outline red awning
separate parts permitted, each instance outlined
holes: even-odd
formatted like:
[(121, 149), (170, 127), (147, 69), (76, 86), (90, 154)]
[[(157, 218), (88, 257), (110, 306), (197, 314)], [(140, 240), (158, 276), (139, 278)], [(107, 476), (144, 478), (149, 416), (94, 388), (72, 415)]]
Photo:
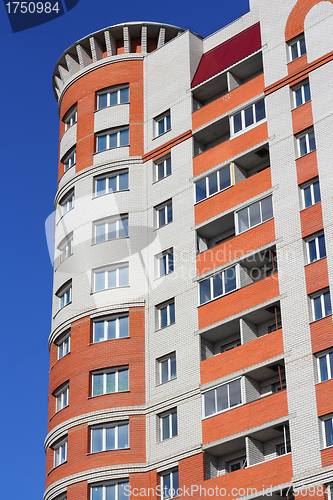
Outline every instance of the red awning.
[(219, 73), (238, 62), (260, 49), (261, 47), (260, 22), (259, 22), (207, 52), (202, 56), (191, 85), (192, 88)]

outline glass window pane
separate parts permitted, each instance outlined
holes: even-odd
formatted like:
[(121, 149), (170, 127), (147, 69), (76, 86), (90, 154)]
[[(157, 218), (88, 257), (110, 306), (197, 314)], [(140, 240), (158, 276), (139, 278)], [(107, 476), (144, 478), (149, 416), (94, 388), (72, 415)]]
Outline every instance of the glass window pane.
[(321, 381), (325, 381), (328, 380), (328, 373), (326, 359), (326, 355), (320, 358), (319, 359), (320, 369), (320, 373)]
[(115, 91), (110, 93), (110, 105), (117, 105), (118, 103), (118, 91)]
[(307, 102), (311, 100), (310, 88), (309, 83), (305, 83), (307, 84), (304, 84), (303, 88), (304, 90), (304, 94), (305, 102)]
[(98, 136), (97, 139), (97, 152), (105, 150), (107, 146), (107, 136), (105, 135), (101, 136)]
[(105, 289), (105, 273), (104, 271), (102, 272), (95, 273), (95, 291), (99, 291)]
[(167, 474), (163, 476), (163, 493), (167, 492), (166, 493), (166, 497), (168, 497), (170, 496), (169, 492), (171, 485), (171, 474)]
[(95, 452), (102, 451), (103, 447), (103, 429), (92, 429), (92, 450), (93, 454)]
[(102, 195), (106, 193), (106, 178), (102, 178), (104, 179), (98, 179), (96, 182), (96, 195), (98, 196)]
[(229, 384), (229, 386), (230, 408), (236, 405), (241, 404), (242, 401), (241, 396), (241, 380), (239, 379)]
[(103, 374), (95, 374), (97, 375), (93, 375), (93, 396), (97, 396), (103, 394)]
[(117, 286), (117, 270), (112, 270), (107, 273), (108, 275), (108, 288), (113, 288)]
[(236, 289), (237, 285), (236, 274), (237, 270), (236, 266), (224, 271), (224, 283), (225, 293), (228, 293)]
[(263, 222), (267, 220), (268, 220), (273, 217), (273, 209), (272, 202), (272, 198), (271, 196), (267, 198), (266, 198), (261, 201), (262, 220)]
[(316, 244), (315, 240), (309, 242), (309, 251), (310, 263), (311, 263), (317, 260), (317, 257)]
[(163, 276), (166, 275), (166, 262), (167, 258), (166, 255), (158, 259), (159, 267), (159, 276)]
[(322, 316), (321, 297), (316, 297), (318, 298), (313, 299), (314, 304), (314, 308), (315, 320), (321, 319), (322, 317)]
[(166, 130), (170, 130), (171, 126), (171, 118), (170, 114), (166, 116)]
[(332, 378), (333, 376), (333, 352), (329, 353), (329, 358), (330, 374), (330, 378)]
[(172, 436), (176, 436), (178, 435), (177, 420), (177, 414), (176, 412), (171, 414), (172, 424)]
[(129, 87), (125, 87), (125, 88), (120, 89), (120, 103), (128, 103), (129, 101)]
[(238, 233), (241, 233), (249, 229), (249, 225), (248, 208), (246, 208), (244, 209), (239, 211), (237, 215), (238, 229)]
[(173, 488), (175, 491), (176, 492), (179, 488), (179, 479), (178, 470), (172, 473), (173, 484)]
[(316, 203), (317, 203), (321, 201), (320, 189), (319, 185), (319, 181), (315, 181), (317, 182), (313, 183), (314, 201)]
[(302, 88), (300, 88), (295, 91), (295, 95), (296, 107), (297, 107), (303, 104), (302, 92)]
[(171, 173), (171, 158), (167, 158), (165, 161), (166, 167), (166, 175), (170, 175)]
[(164, 383), (168, 381), (169, 381), (169, 375), (168, 360), (166, 360), (161, 362), (161, 382)]
[(119, 189), (120, 191), (129, 189), (128, 188), (128, 172), (124, 172), (126, 173), (119, 174)]
[(118, 373), (118, 391), (121, 392), (128, 391), (129, 389), (129, 370), (127, 369), (123, 370), (120, 370)]
[(118, 146), (118, 141), (117, 137), (118, 133), (113, 133), (109, 135), (109, 148), (114, 148)]
[(306, 208), (312, 205), (311, 189), (310, 186), (304, 189), (304, 194), (305, 208)]
[(241, 113), (239, 113), (233, 116), (233, 121), (234, 133), (236, 133), (241, 130), (242, 130), (242, 126)]
[(119, 337), (121, 338), (128, 337), (129, 335), (129, 316), (119, 317)]
[(171, 379), (176, 378), (176, 357), (174, 356), (172, 357), (171, 358)]
[(123, 425), (119, 425), (118, 428), (118, 448), (128, 448), (129, 446), (129, 425), (127, 424)]
[(122, 218), (119, 222), (119, 238), (126, 237), (128, 236), (128, 218)]
[(261, 222), (260, 206), (260, 202), (258, 202), (253, 204), (249, 207), (250, 227), (253, 227), (257, 225)]
[(129, 129), (125, 129), (120, 131), (120, 146), (124, 146), (129, 145)]
[(98, 97), (98, 109), (101, 109), (107, 107), (107, 93), (103, 93), (105, 94), (100, 94)]
[(326, 441), (326, 446), (330, 446), (333, 445), (333, 432), (332, 419), (328, 419), (330, 420), (325, 421), (325, 425)]
[(64, 344), (62, 342), (58, 347), (58, 357), (59, 359), (63, 357), (64, 356), (63, 347)]
[(222, 295), (223, 291), (222, 280), (222, 274), (218, 274), (213, 277), (213, 296), (214, 298)]
[(215, 391), (213, 390), (204, 394), (204, 413), (206, 417), (215, 413), (216, 413), (215, 406)]
[(167, 204), (167, 219), (168, 223), (172, 222), (172, 205), (171, 202), (168, 206)]
[(217, 177), (217, 173), (214, 174), (208, 177), (209, 191), (209, 195), (211, 195), (215, 194), (218, 190)]
[(159, 135), (163, 134), (165, 130), (164, 127), (164, 119), (162, 119), (158, 121), (158, 135)]
[(198, 202), (206, 198), (207, 197), (206, 190), (206, 179), (199, 180), (201, 181), (196, 182), (196, 202)]
[(166, 224), (166, 220), (165, 215), (166, 217), (166, 210), (164, 206), (163, 208), (159, 209), (158, 212), (158, 226), (161, 227), (165, 225)]
[(106, 493), (106, 499), (104, 500), (116, 500), (116, 486), (115, 484), (113, 485), (108, 485), (105, 487)]
[(103, 486), (92, 487), (92, 500), (103, 500)]
[(248, 127), (254, 123), (253, 111), (253, 107), (252, 106), (244, 110), (245, 118), (245, 127)]
[(220, 190), (222, 190), (230, 186), (231, 184), (230, 171), (230, 167), (228, 166), (229, 167), (220, 170), (219, 172), (220, 182), (220, 187), (219, 185)]
[(117, 237), (117, 222), (112, 222), (108, 223), (108, 240), (116, 239)]
[(306, 137), (303, 137), (299, 139), (300, 148), (300, 152), (301, 156), (306, 155), (308, 151), (307, 148)]
[(129, 268), (127, 267), (122, 267), (120, 268), (119, 269), (119, 286), (128, 286), (129, 284)]
[(161, 328), (162, 328), (168, 325), (167, 321), (167, 307), (164, 307), (159, 310), (160, 314), (160, 318)]
[(106, 376), (106, 393), (108, 394), (117, 392), (116, 391), (116, 376), (115, 372), (111, 372), (113, 373), (107, 373)]
[(116, 324), (117, 320), (113, 319), (115, 320), (111, 320), (107, 321), (107, 338), (110, 339), (115, 339), (116, 337)]
[(199, 283), (199, 288), (200, 304), (202, 304), (210, 300), (211, 299), (210, 282), (210, 278)]
[(169, 415), (167, 416), (162, 418), (162, 439), (166, 439), (170, 438), (170, 426)]
[(310, 151), (314, 151), (316, 148), (315, 140), (315, 136), (313, 132), (309, 134), (309, 145)]
[(117, 176), (113, 176), (109, 178), (109, 190), (110, 192), (114, 192), (118, 190), (117, 187)]
[(331, 307), (330, 293), (328, 292), (324, 294), (324, 304), (325, 314), (326, 316), (331, 315), (332, 312)]
[(114, 427), (109, 427), (111, 428), (106, 428), (106, 445), (105, 449), (108, 450), (114, 450), (116, 446), (115, 441), (115, 436), (116, 428)]
[(219, 386), (216, 390), (217, 408), (217, 412), (222, 411), (228, 408), (229, 407), (228, 398), (228, 392), (227, 385)]
[(305, 40), (304, 38), (299, 41), (300, 47), (300, 55), (304, 55), (306, 52), (306, 47)]
[(163, 178), (165, 176), (164, 173), (164, 162), (161, 163), (157, 165), (158, 176), (158, 180)]
[(265, 117), (265, 104), (264, 100), (261, 101), (255, 104), (256, 122), (258, 122), (264, 119)]
[(105, 224), (101, 224), (96, 226), (96, 243), (102, 242), (105, 241)]
[(291, 45), (291, 56), (292, 60), (296, 59), (298, 56), (298, 54), (297, 43), (293, 43), (295, 44)]
[(98, 342), (104, 340), (104, 321), (99, 321), (94, 323), (94, 342)]
[[(123, 483), (118, 483), (118, 499), (116, 500), (128, 500), (129, 498), (129, 492), (128, 494), (129, 486), (129, 482), (121, 482)], [(108, 498), (107, 500), (109, 500)]]
[(173, 302), (169, 304), (169, 308), (170, 324), (176, 323), (175, 322), (175, 306), (174, 302)]
[(173, 272), (174, 268), (174, 266), (173, 253), (168, 253), (168, 271), (169, 273)]

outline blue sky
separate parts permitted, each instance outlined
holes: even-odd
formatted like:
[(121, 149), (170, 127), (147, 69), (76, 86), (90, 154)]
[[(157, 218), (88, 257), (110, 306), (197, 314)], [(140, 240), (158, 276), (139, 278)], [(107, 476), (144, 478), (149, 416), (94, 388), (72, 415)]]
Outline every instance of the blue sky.
[(1, 305), (2, 333), (1, 366), (4, 382), (2, 386), (2, 407), (0, 413), (1, 444), (0, 467), (2, 477), (1, 497), (7, 500), (41, 500), (44, 491), (45, 459), (43, 444), (46, 433), (47, 415), (48, 366), (49, 361), (47, 343), (51, 321), (52, 269), (47, 249), (44, 231), (45, 220), (52, 211), (56, 187), (58, 143), (58, 111), (52, 88), (52, 76), (55, 64), (63, 51), (79, 39), (105, 27), (128, 21), (151, 21), (167, 23), (190, 29), (203, 36), (217, 30), (220, 26), (248, 9), (248, 0), (221, 1), (207, 0), (170, 0), (166, 2), (150, 0), (119, 2), (108, 0), (80, 0), (79, 4), (67, 14), (44, 25), (13, 34), (3, 5), (0, 17), (0, 34), (2, 47), (0, 109), (2, 125), (1, 138), (1, 195), (2, 231), (1, 260), (2, 276)]

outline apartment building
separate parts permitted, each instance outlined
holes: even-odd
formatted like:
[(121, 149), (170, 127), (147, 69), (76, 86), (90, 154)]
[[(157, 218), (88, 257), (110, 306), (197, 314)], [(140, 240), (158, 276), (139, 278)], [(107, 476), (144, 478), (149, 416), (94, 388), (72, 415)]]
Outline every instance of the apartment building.
[(109, 500), (174, 498), (291, 499), (330, 499), (333, 480), (333, 332), (330, 290), (333, 285), (332, 165), (333, 97), (333, 2), (314, 0), (251, 0), (248, 13), (206, 38), (174, 26), (148, 22), (134, 22), (108, 27), (76, 42), (58, 59), (52, 79), (59, 106), (60, 129), (58, 187), (55, 199), (56, 218), (52, 331), (49, 338), (50, 360), (49, 415), (46, 441), (46, 487), (44, 500)]

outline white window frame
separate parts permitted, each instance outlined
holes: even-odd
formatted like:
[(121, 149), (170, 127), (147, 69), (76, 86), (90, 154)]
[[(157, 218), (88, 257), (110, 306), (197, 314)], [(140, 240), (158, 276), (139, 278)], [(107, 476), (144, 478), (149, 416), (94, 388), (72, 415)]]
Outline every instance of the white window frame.
[(69, 382), (67, 382), (54, 392), (54, 396), (56, 400), (56, 413), (65, 408), (69, 405)]
[(328, 496), (327, 500), (333, 500), (333, 486), (332, 484), (328, 484), (325, 489), (325, 485), (324, 487), (324, 493), (326, 492)]
[(59, 303), (60, 309), (63, 309), (64, 307), (72, 302), (72, 282), (68, 285), (62, 290), (57, 295), (59, 299)]
[[(171, 320), (170, 307), (173, 303), (174, 307), (174, 315), (175, 313), (175, 301), (176, 300), (172, 299), (168, 301), (163, 303), (156, 306), (158, 314), (158, 329), (162, 329), (167, 327), (173, 324), (175, 324), (175, 321), (171, 323)], [(166, 307), (167, 315), (167, 324), (164, 326), (162, 326), (162, 312)]]
[[(319, 321), (319, 320), (329, 316), (333, 313), (331, 312), (330, 314), (326, 314), (325, 307), (324, 299), (324, 295), (328, 293), (330, 296), (330, 291), (331, 290), (327, 289), (326, 290), (318, 292), (310, 297), (311, 301), (312, 313), (312, 321)], [(317, 299), (320, 298), (320, 302), (321, 308), (322, 317), (320, 318), (316, 318), (315, 315), (315, 299)], [(331, 304), (331, 300), (330, 298), (330, 302)]]
[[(118, 239), (127, 238), (128, 236), (128, 221), (129, 217), (128, 214), (121, 214), (123, 215), (116, 216), (106, 219), (102, 221), (96, 221), (93, 223), (94, 227), (94, 244), (97, 244)], [(109, 232), (109, 224), (113, 224), (116, 224), (116, 238), (108, 238)], [(104, 239), (100, 241), (97, 241), (97, 228), (104, 226), (104, 230), (103, 235), (104, 235)], [(120, 222), (127, 221), (127, 234), (124, 236), (119, 236), (122, 227), (124, 227)]]
[[(242, 109), (231, 115), (230, 120), (230, 126), (231, 136), (237, 136), (245, 131), (250, 130), (250, 129), (267, 120), (265, 99), (262, 98), (247, 106)], [(265, 117), (257, 121), (256, 117), (256, 113), (255, 106), (263, 101), (264, 103)], [(246, 126), (245, 117), (245, 112), (252, 107), (253, 118), (254, 122), (250, 125)], [(235, 117), (240, 114), (241, 116), (241, 129), (235, 132), (234, 121)]]
[[(130, 89), (128, 84), (126, 85), (122, 85), (118, 87), (110, 88), (102, 90), (97, 92), (97, 110), (105, 109), (105, 108), (114, 106), (122, 104), (129, 104), (130, 100), (130, 93), (129, 95)], [(122, 103), (120, 99), (121, 91), (121, 90), (125, 89), (128, 89), (128, 100), (123, 102)], [(104, 107), (100, 107), (100, 96), (107, 94), (107, 105)], [(117, 103), (113, 104), (111, 104), (111, 94), (117, 94)]]
[(332, 444), (328, 444), (327, 442), (326, 435), (326, 422), (331, 421), (333, 426), (333, 417), (331, 416), (322, 419), (322, 426), (323, 436), (324, 448), (328, 448), (333, 446), (333, 442)]
[[(324, 237), (325, 249), (326, 251), (326, 244), (325, 237), (323, 231), (315, 236), (306, 239), (307, 257), (307, 262), (308, 264), (313, 263), (326, 257), (327, 253), (327, 251), (323, 257), (320, 256), (319, 238), (322, 236)], [(315, 242), (316, 255), (316, 259), (315, 259), (311, 261), (310, 254), (310, 243)]]
[[(103, 195), (117, 192), (121, 192), (129, 190), (128, 184), (129, 176), (129, 172), (128, 170), (124, 170), (116, 173), (100, 176), (94, 178), (94, 196), (97, 197), (103, 196)], [(98, 194), (97, 189), (97, 182), (105, 179), (106, 183), (106, 188), (105, 193), (102, 193)], [(120, 189), (120, 176), (124, 174), (127, 174), (127, 187), (124, 189)], [(116, 189), (115, 191), (111, 189), (110, 188), (110, 179), (113, 179), (116, 178)]]
[[(129, 338), (129, 328), (128, 331), (128, 335), (124, 336), (120, 336), (120, 318), (127, 317), (128, 319), (128, 324), (129, 322), (129, 314), (123, 314), (113, 318), (99, 319), (95, 319), (93, 322), (93, 343), (97, 343), (109, 340), (113, 340), (125, 338)], [(95, 328), (96, 323), (101, 323), (99, 322), (103, 322), (104, 333), (104, 337), (103, 340), (99, 340), (97, 342), (95, 339)], [(114, 339), (108, 339), (107, 337), (108, 327), (108, 323), (112, 321), (116, 321), (116, 338)]]
[[(58, 360), (70, 353), (70, 340), (71, 334), (70, 330), (62, 336), (59, 341), (56, 342), (57, 350), (57, 358)], [(62, 345), (62, 352), (63, 352), (62, 356), (60, 356), (61, 348)]]
[[(227, 382), (206, 390), (202, 392), (202, 419), (204, 420), (238, 407), (244, 405), (244, 399), (243, 386), (242, 377), (238, 377)], [(223, 386), (227, 386), (228, 390), (228, 408), (223, 410), (217, 411), (206, 416), (205, 413), (205, 398), (204, 400), (206, 394), (214, 391), (215, 411), (217, 408), (217, 395), (216, 390)], [(231, 407), (230, 404), (230, 394), (229, 385), (238, 380), (240, 381), (240, 387), (241, 403), (238, 404)]]
[[(126, 422), (120, 422), (116, 424), (105, 425), (93, 427), (91, 427), (91, 453), (98, 453), (104, 451), (112, 451), (124, 449), (128, 449), (130, 448), (129, 441), (129, 423), (128, 421)], [(93, 449), (93, 431), (95, 430), (99, 430), (102, 429), (102, 439), (103, 441), (102, 446), (102, 450), (96, 451), (92, 451)], [(128, 430), (128, 446), (123, 448), (119, 448), (119, 427), (121, 427), (122, 426), (127, 426)], [(110, 428), (115, 428), (115, 448), (113, 449), (107, 449), (106, 446), (106, 430)]]
[[(119, 265), (116, 264), (108, 268), (100, 270), (94, 270), (93, 273), (93, 293), (99, 292), (100, 291), (113, 289), (127, 287), (125, 286), (129, 286), (129, 263), (127, 262), (128, 263), (117, 264)], [(124, 285), (120, 285), (119, 283), (120, 273), (120, 269), (124, 269), (122, 268), (127, 268), (128, 270), (128, 283)], [(109, 287), (108, 284), (108, 273), (112, 271), (116, 271), (116, 286), (114, 287)], [(96, 290), (96, 280), (97, 274), (103, 274), (104, 272), (104, 288), (102, 288), (98, 290)]]
[[(155, 274), (156, 278), (160, 278), (165, 276), (173, 272), (174, 270), (174, 259), (173, 248), (170, 248), (155, 256)], [(165, 266), (166, 272), (164, 273), (161, 272), (162, 263), (164, 262), (165, 259)]]
[[(179, 496), (178, 494), (179, 484), (177, 490), (174, 487), (174, 477), (173, 475), (176, 471), (178, 475), (178, 483), (179, 481), (179, 476), (178, 469), (174, 469), (174, 470), (166, 472), (160, 474), (161, 486), (161, 500), (164, 500), (168, 498), (175, 498)], [(170, 476), (170, 490), (176, 493), (174, 494), (176, 495), (172, 494), (172, 496), (166, 496), (165, 494), (164, 487), (165, 489), (164, 478), (166, 476)]]
[(58, 249), (60, 256), (60, 263), (64, 261), (66, 259), (71, 255), (73, 254), (73, 233), (70, 233), (72, 234), (66, 236), (66, 238), (62, 241), (58, 247)]
[[(172, 154), (169, 154), (164, 157), (154, 162), (154, 182), (157, 182), (171, 175), (172, 174), (171, 155)], [(160, 168), (162, 165), (162, 173), (163, 175), (161, 177), (159, 176)], [(170, 168), (170, 173), (168, 173), (168, 163)]]
[(228, 473), (231, 473), (236, 471), (231, 471), (231, 467), (234, 465), (239, 464), (241, 465), (240, 470), (243, 469), (246, 462), (246, 458), (242, 458), (236, 459), (229, 462), (228, 463)]
[[(302, 55), (301, 53), (301, 49), (300, 45), (303, 40), (305, 44), (305, 39), (304, 34), (303, 34), (298, 37), (290, 42), (288, 42), (289, 56), (289, 62), (291, 62), (297, 59), (303, 55), (307, 53), (306, 50), (306, 43), (305, 46), (305, 51)], [(296, 45), (297, 51), (297, 57), (293, 58), (292, 55), (292, 48), (295, 44)]]
[(66, 438), (62, 440), (53, 447), (52, 446), (54, 457), (54, 468), (55, 468), (61, 465), (67, 461), (68, 443), (67, 436)]
[[(330, 354), (333, 354), (333, 353), (332, 349), (323, 354), (319, 355), (316, 356), (317, 361), (318, 377), (320, 383), (329, 380), (333, 378), (333, 371), (331, 368), (330, 358)], [(328, 378), (324, 380), (322, 377), (322, 375), (320, 361), (321, 358), (325, 358), (326, 367), (327, 371)]]
[[(112, 368), (104, 370), (100, 370), (92, 372), (92, 392), (91, 397), (97, 397), (101, 395), (113, 394), (127, 392), (129, 391), (129, 369), (128, 365), (123, 367)], [(94, 377), (97, 375), (103, 375), (103, 390), (102, 394), (94, 394)], [(119, 390), (119, 372), (123, 371), (127, 371), (128, 387), (126, 390)], [(111, 373), (115, 373), (115, 392), (107, 392), (107, 375)]]
[[(159, 415), (160, 435), (160, 441), (164, 441), (172, 438), (177, 436), (178, 434), (178, 421), (177, 408), (174, 408), (174, 409)], [(164, 435), (164, 431), (163, 424), (166, 419), (167, 423), (167, 424), (169, 428), (169, 437), (165, 437)], [(173, 430), (172, 421), (173, 415), (176, 415), (176, 425), (177, 429), (175, 434), (173, 434)]]
[(68, 170), (76, 164), (76, 148), (75, 148), (64, 158), (63, 162), (64, 168), (64, 172), (68, 171)]
[[(304, 132), (301, 133), (296, 136), (297, 144), (298, 158), (299, 158), (303, 157), (312, 152), (316, 150), (316, 142), (315, 138), (314, 129), (312, 128)], [(309, 137), (312, 133), (313, 134), (315, 145), (314, 149), (310, 149), (310, 141)], [(302, 154), (301, 147), (301, 142), (305, 137), (306, 148), (306, 152)]]
[[(154, 208), (155, 212), (156, 222), (155, 227), (158, 229), (162, 227), (164, 227), (172, 222), (173, 222), (173, 211), (172, 200), (168, 200), (162, 204), (157, 206)], [(160, 225), (160, 214), (163, 210), (165, 213), (164, 215), (166, 223)], [(171, 220), (168, 220), (168, 207), (170, 207), (171, 205)]]
[(129, 486), (129, 481), (127, 480), (118, 480), (120, 481), (102, 484), (98, 484), (96, 485), (90, 484), (91, 490), (91, 500), (93, 499), (93, 488), (102, 488), (102, 494), (103, 500), (106, 500), (106, 488), (109, 486), (116, 486), (115, 491), (115, 496), (116, 500), (118, 500), (119, 494), (119, 485), (121, 484), (125, 484)]
[[(301, 187), (302, 195), (302, 199), (303, 209), (309, 208), (310, 207), (321, 201), (321, 196), (319, 180), (320, 179), (316, 178), (305, 184)], [(310, 188), (311, 201), (311, 205), (307, 206), (306, 207), (305, 196), (305, 189), (308, 189), (306, 188)], [(320, 195), (320, 200), (316, 202), (315, 200), (314, 189), (314, 184), (316, 183), (318, 182), (319, 189)]]
[[(176, 365), (176, 373), (174, 377), (172, 377), (171, 368), (171, 363), (174, 358), (176, 362), (176, 351), (156, 360), (158, 361), (159, 382), (159, 384), (163, 384), (168, 382), (177, 378), (177, 362)], [(166, 363), (167, 365), (167, 380), (163, 381), (163, 364)]]
[[(219, 298), (229, 294), (239, 289), (240, 287), (239, 268), (239, 264), (235, 264), (234, 266), (228, 268), (205, 279), (198, 282), (198, 306), (200, 306), (208, 303)], [(236, 288), (225, 293), (225, 281), (224, 277), (225, 273), (232, 269), (235, 269), (236, 284)], [(209, 280), (210, 284), (210, 299), (204, 302), (200, 303), (200, 284)], [(214, 278), (219, 275), (222, 275), (222, 294), (220, 295), (214, 296)]]
[[(302, 82), (296, 86), (292, 88), (293, 95), (293, 99), (294, 109), (296, 109), (306, 103), (311, 101), (311, 94), (309, 80), (307, 80)], [(305, 85), (309, 85), (310, 100), (305, 100), (305, 91), (304, 89)], [(301, 94), (302, 100), (301, 104), (297, 105), (296, 94), (297, 90), (301, 90)]]
[[(154, 118), (154, 138), (159, 137), (171, 130), (171, 115), (170, 110), (167, 110), (166, 112), (161, 115), (157, 116), (159, 117)], [(163, 132), (159, 133), (159, 127), (160, 123), (163, 123), (164, 128)]]
[(77, 105), (75, 105), (73, 109), (68, 112), (65, 116), (63, 120), (65, 124), (65, 132), (77, 122)]
[[(112, 149), (115, 149), (121, 147), (125, 147), (129, 146), (130, 142), (129, 135), (129, 126), (120, 129), (112, 130), (109, 131), (96, 134), (96, 153), (98, 153)], [(106, 137), (106, 148), (104, 149), (99, 150), (98, 147), (98, 139), (102, 137)], [(120, 143), (121, 132), (123, 132), (124, 131), (128, 131), (128, 141), (125, 145)], [(114, 136), (112, 135), (116, 135), (117, 141), (117, 145), (111, 147), (110, 144), (110, 136)]]
[[(272, 195), (269, 195), (245, 207), (235, 212), (235, 230), (236, 236), (252, 229), (274, 218), (273, 204), (273, 200)], [(250, 223), (250, 207), (251, 207), (256, 204), (259, 204), (260, 210), (260, 222), (256, 224), (251, 226)], [(272, 215), (269, 219), (263, 220), (262, 209), (262, 202), (269, 198), (271, 198), (272, 206)], [(248, 215), (249, 227), (246, 229), (240, 232), (239, 229), (239, 213), (247, 209), (248, 213)]]
[[(232, 161), (230, 164), (224, 167), (219, 169), (211, 174), (205, 177), (200, 179), (196, 182), (194, 184), (194, 203), (196, 204), (201, 202), (227, 189), (234, 185), (234, 164)], [(230, 178), (230, 185), (222, 189), (220, 189), (220, 172), (227, 169), (229, 168)], [(197, 201), (196, 191), (196, 187), (197, 183), (202, 181), (205, 180), (206, 188), (206, 197), (201, 199), (202, 200)], [(216, 175), (217, 177), (217, 191), (211, 194), (209, 192), (209, 178)]]
[(60, 205), (62, 208), (62, 215), (64, 215), (74, 208), (74, 191), (72, 191), (61, 200)]

